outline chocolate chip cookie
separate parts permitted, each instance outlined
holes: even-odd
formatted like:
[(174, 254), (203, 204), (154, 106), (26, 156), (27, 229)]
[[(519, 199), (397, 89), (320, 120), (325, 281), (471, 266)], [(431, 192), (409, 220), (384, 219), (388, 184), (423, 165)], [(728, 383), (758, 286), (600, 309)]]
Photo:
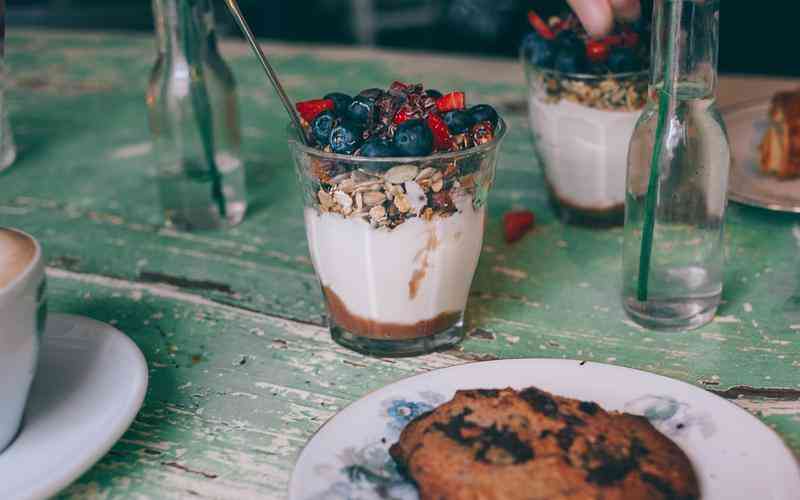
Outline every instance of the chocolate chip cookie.
[(485, 389), (458, 391), (452, 400), (410, 422), (389, 451), (397, 464), (418, 486), (422, 500), (518, 500), (599, 499), (686, 500), (699, 498), (698, 482), (688, 458), (672, 441), (658, 431), (643, 417), (617, 412), (607, 412), (595, 403), (560, 397), (532, 387), (520, 391)]

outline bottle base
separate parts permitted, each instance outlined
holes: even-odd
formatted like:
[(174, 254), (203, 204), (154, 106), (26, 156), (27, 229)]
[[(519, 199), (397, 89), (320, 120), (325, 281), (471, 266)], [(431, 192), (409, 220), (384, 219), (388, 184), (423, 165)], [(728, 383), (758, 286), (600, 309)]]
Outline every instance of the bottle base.
[(662, 301), (654, 300), (642, 302), (630, 297), (624, 297), (623, 302), (623, 307), (630, 319), (639, 325), (650, 330), (679, 332), (693, 330), (701, 327), (712, 321), (716, 314), (720, 301), (718, 296), (711, 299), (675, 301)]
[(381, 357), (404, 357), (415, 356), (443, 350), (453, 347), (462, 341), (464, 337), (464, 328), (460, 321), (459, 323), (443, 331), (429, 336), (410, 339), (388, 340), (369, 338), (354, 334), (334, 324), (330, 326), (331, 337), (337, 343), (347, 348), (366, 355)]
[(195, 210), (189, 210), (185, 209), (179, 210), (165, 210), (165, 226), (186, 232), (199, 231), (204, 231), (229, 228), (238, 225), (244, 218), (246, 210), (246, 204), (242, 202), (238, 203), (229, 203), (226, 217), (222, 217), (217, 213), (208, 207), (200, 207)]

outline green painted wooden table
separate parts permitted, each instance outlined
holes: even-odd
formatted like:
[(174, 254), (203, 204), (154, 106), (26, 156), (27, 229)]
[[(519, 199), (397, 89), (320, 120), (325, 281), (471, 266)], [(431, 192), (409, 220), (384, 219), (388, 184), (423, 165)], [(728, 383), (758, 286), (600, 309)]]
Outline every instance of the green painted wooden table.
[[(114, 34), (83, 35), (43, 31), (15, 32), (12, 26), (7, 51), (11, 70), (10, 113), (20, 150), (18, 162), (0, 177), (0, 224), (23, 228), (42, 240), (47, 255), (51, 310), (88, 316), (117, 326), (137, 343), (149, 361), (150, 385), (142, 410), (125, 436), (95, 467), (62, 493), (64, 497), (243, 498), (283, 498), (296, 454), (315, 430), (339, 409), (372, 390), (417, 372), (477, 360), (516, 357), (579, 358), (640, 368), (693, 383), (733, 400), (775, 428), (796, 452), (800, 444), (800, 217), (733, 205), (728, 209), (724, 303), (715, 322), (692, 333), (664, 334), (644, 331), (627, 321), (618, 302), (622, 230), (590, 230), (560, 225), (548, 207), (542, 177), (533, 159), (526, 120), (522, 71), (514, 62), (355, 49), (265, 45), (295, 99), (310, 98), (336, 88), (351, 92), (401, 79), (424, 82), (435, 87), (465, 89), (474, 102), (492, 102), (512, 125), (499, 163), (484, 251), (468, 305), (468, 339), (456, 350), (416, 358), (380, 359), (361, 356), (333, 344), (324, 326), (324, 308), (307, 252), (299, 197), (284, 136), (285, 115), (257, 65), (242, 43), (222, 44), (239, 83), (251, 208), (244, 223), (232, 231), (188, 234), (161, 228), (143, 96), (155, 49), (152, 37)], [(719, 85), (723, 105), (767, 95), (798, 82), (727, 77)], [(539, 218), (536, 231), (512, 246), (502, 242), (501, 214), (514, 207), (532, 208)]]

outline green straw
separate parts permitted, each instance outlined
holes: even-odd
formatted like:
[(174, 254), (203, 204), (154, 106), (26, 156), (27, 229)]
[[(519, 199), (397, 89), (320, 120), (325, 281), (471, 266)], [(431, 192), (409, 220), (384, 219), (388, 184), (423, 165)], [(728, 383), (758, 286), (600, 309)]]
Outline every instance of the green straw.
[(179, 12), (180, 18), (183, 25), (183, 34), (187, 63), (190, 69), (190, 91), (193, 109), (212, 183), (212, 197), (217, 204), (220, 216), (225, 218), (227, 212), (225, 195), (222, 189), (222, 179), (215, 161), (214, 152), (214, 136), (211, 105), (206, 87), (202, 63), (202, 58), (197, 56), (204, 40), (199, 34), (199, 29), (193, 26), (193, 14), (192, 10), (196, 4), (195, 0), (179, 0)]
[(667, 57), (664, 63), (664, 82), (659, 90), (659, 110), (647, 192), (645, 202), (645, 215), (643, 230), (643, 236), (640, 257), (637, 293), (637, 300), (643, 303), (647, 300), (655, 221), (656, 202), (658, 193), (660, 172), (659, 168), (666, 126), (669, 116), (674, 110), (674, 99), (679, 68), (677, 59), (679, 35), (681, 26), (683, 0), (672, 0), (672, 8), (668, 38)]

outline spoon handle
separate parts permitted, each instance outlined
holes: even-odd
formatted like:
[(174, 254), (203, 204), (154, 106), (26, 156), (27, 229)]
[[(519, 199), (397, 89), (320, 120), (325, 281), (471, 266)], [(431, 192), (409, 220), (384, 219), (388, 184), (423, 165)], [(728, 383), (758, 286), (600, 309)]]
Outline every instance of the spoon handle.
[(296, 129), (303, 143), (308, 146), (308, 141), (303, 129), (300, 119), (290, 99), (285, 92), (276, 74), (268, 60), (258, 44), (251, 30), (243, 16), (240, 10), (236, 0), (224, 0), (231, 14), (259, 59), (286, 110), (289, 114)]

